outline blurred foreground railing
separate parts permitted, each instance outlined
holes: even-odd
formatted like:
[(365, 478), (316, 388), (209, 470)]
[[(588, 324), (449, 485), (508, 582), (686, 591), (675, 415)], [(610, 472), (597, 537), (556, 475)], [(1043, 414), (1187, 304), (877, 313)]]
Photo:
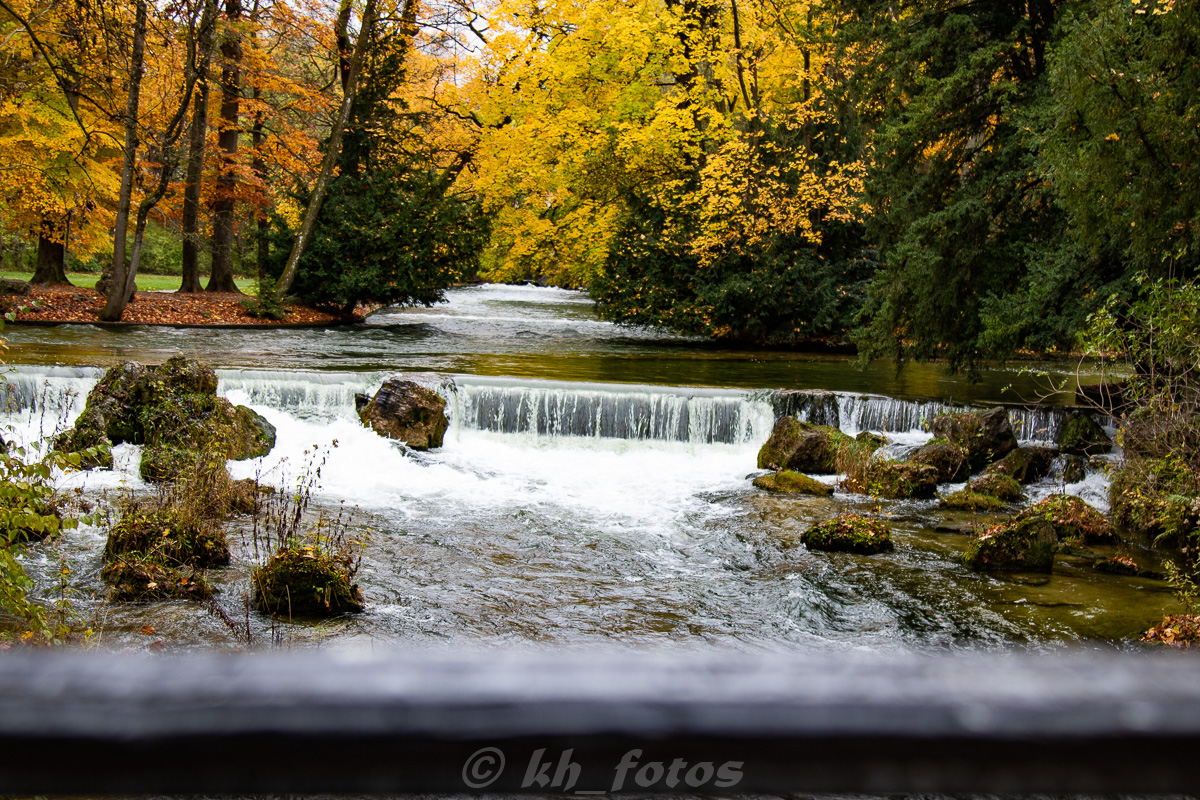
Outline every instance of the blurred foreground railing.
[(11, 654), (0, 656), (0, 793), (392, 793), (531, 792), (540, 794), (818, 792), (1194, 792), (1200, 789), (1200, 660), (1189, 656), (1103, 655), (815, 658), (708, 654), (632, 655), (481, 655), (450, 658), (363, 657), (319, 655), (164, 658), (69, 653)]

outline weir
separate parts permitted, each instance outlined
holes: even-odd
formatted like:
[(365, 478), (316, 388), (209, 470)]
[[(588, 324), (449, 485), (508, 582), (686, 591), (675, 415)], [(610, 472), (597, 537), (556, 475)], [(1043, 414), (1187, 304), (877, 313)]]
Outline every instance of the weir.
[[(704, 444), (745, 444), (765, 441), (775, 420), (789, 414), (812, 424), (837, 426), (851, 435), (868, 430), (883, 433), (924, 433), (938, 414), (965, 412), (980, 407), (937, 400), (817, 391), (752, 391), (536, 381), (507, 381), (419, 374), (407, 376), (440, 392), (447, 400), (447, 413), (453, 424), (463, 429), (550, 437), (580, 437)], [(373, 393), (389, 374), (380, 372), (340, 373), (220, 370), (220, 392), (238, 392), (240, 402), (277, 409), (304, 419), (354, 418), (354, 394)], [(97, 368), (19, 368), (9, 375), (3, 389), (4, 408), (9, 411), (46, 411), (56, 413), (81, 410), (88, 391), (104, 372)], [(1018, 439), (1031, 442), (1052, 443), (1064, 421), (1075, 409), (1068, 406), (1013, 406), (1006, 406)]]

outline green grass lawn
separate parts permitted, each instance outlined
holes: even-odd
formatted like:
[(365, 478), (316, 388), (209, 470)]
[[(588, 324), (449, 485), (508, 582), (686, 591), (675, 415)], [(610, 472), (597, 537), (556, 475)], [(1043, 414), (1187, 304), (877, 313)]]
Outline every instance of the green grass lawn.
[[(148, 275), (140, 274), (136, 278), (137, 290), (142, 291), (167, 290), (178, 290), (182, 279), (178, 276)], [(99, 274), (79, 273), (68, 273), (69, 280), (76, 286), (89, 288), (94, 287), (99, 278)], [(248, 294), (252, 294), (255, 287), (255, 280), (251, 278), (236, 278), (235, 282), (239, 289)], [(29, 281), (32, 276), (32, 272), (22, 272), (2, 271), (0, 277)]]

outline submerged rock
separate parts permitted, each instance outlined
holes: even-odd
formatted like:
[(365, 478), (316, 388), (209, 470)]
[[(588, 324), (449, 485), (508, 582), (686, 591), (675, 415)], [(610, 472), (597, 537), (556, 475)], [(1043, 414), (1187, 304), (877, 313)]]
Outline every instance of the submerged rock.
[(1077, 412), (1067, 419), (1059, 433), (1057, 441), (1063, 452), (1087, 456), (1098, 455), (1111, 451), (1113, 444), (1111, 439), (1091, 415), (1083, 412)]
[(955, 482), (963, 480), (970, 474), (970, 468), (967, 450), (959, 445), (951, 443), (944, 439), (934, 439), (917, 450), (909, 460), (913, 463), (932, 466), (938, 471), (938, 482)]
[(856, 553), (863, 555), (870, 555), (893, 550), (894, 546), (891, 537), (890, 530), (881, 521), (852, 513), (848, 513), (814, 526), (803, 533), (800, 539), (807, 548), (815, 550)]
[(993, 497), (1004, 502), (1015, 502), (1024, 498), (1019, 484), (1014, 478), (995, 472), (990, 472), (969, 482), (966, 487), (967, 491)]
[(858, 445), (855, 440), (833, 427), (807, 424), (789, 416), (781, 419), (777, 422), (768, 440), (759, 451), (757, 462), (760, 469), (790, 470), (810, 474), (834, 474), (838, 472), (838, 454), (844, 448)]
[(441, 447), (449, 422), (445, 414), (445, 401), (436, 393), (414, 382), (400, 379), (389, 379), (359, 412), (359, 416), (363, 423), (385, 437), (401, 441), (414, 450), (426, 450)]
[(896, 499), (920, 499), (931, 498), (935, 496), (938, 479), (937, 469), (929, 465), (890, 461), (872, 460), (847, 476), (842, 485), (849, 491), (878, 497)]
[(939, 508), (950, 510), (957, 510), (977, 512), (994, 511), (1002, 509), (1005, 504), (1002, 500), (993, 496), (968, 490), (960, 490), (942, 498), (939, 504)]
[(1001, 460), (989, 466), (989, 472), (997, 472), (1012, 478), (1021, 484), (1033, 483), (1049, 475), (1056, 455), (1055, 449), (1047, 447), (1018, 447), (1007, 454)]
[(784, 493), (801, 494), (819, 496), (831, 496), (834, 492), (834, 487), (803, 474), (788, 469), (756, 478), (752, 481), (754, 486), (770, 491)]
[(1007, 410), (1001, 407), (991, 409), (965, 413), (941, 415), (935, 418), (932, 427), (934, 436), (966, 449), (971, 471), (975, 471), (1004, 456), (1019, 445), (1013, 433)]
[(130, 362), (109, 369), (88, 395), (85, 409), (72, 428), (55, 439), (55, 448), (66, 453), (77, 452), (87, 457), (87, 465), (111, 467), (111, 445), (126, 443), (145, 445), (144, 456), (149, 462), (142, 472), (148, 480), (169, 480), (181, 453), (191, 453), (215, 447), (228, 459), (238, 460), (266, 455), (275, 444), (275, 430), (265, 419), (245, 406), (234, 406), (227, 400), (216, 396), (217, 376), (210, 366), (176, 355), (157, 367)]

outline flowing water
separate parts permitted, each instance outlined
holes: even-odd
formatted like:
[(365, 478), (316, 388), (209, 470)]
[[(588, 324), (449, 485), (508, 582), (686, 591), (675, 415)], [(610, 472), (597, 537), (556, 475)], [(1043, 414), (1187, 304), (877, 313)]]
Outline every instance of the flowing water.
[[(1054, 381), (1074, 384), (1071, 369), (1054, 364), (989, 370), (977, 384), (945, 375), (938, 366), (913, 365), (898, 375), (888, 363), (859, 369), (846, 357), (726, 348), (597, 321), (586, 295), (547, 288), (487, 286), (452, 290), (445, 306), (380, 312), (363, 325), (327, 329), (221, 330), (104, 329), (84, 326), (10, 329), (8, 391), (12, 435), (30, 440), (73, 418), (104, 367), (129, 358), (155, 363), (179, 351), (217, 367), (222, 395), (256, 409), (278, 428), (278, 444), (263, 460), (230, 463), (232, 473), (287, 488), (320, 464), (316, 495), (322, 508), (356, 507), (354, 533), (367, 541), (359, 580), (369, 603), (365, 613), (324, 622), (273, 623), (251, 612), (248, 625), (259, 641), (393, 647), (582, 645), (611, 643), (770, 650), (972, 648), (1119, 641), (1139, 633), (1173, 605), (1162, 581), (1105, 576), (1064, 557), (1051, 575), (976, 575), (958, 565), (967, 538), (934, 530), (948, 520), (933, 501), (879, 501), (838, 491), (832, 498), (774, 497), (752, 487), (757, 452), (779, 414), (792, 413), (846, 430), (885, 432), (896, 456), (929, 438), (925, 425), (937, 413), (981, 403), (1008, 403), (1021, 439), (1050, 441), (1073, 394), (1047, 392)], [(152, 638), (178, 649), (239, 647), (227, 625), (194, 603), (105, 604), (99, 574), (104, 529), (92, 526), (30, 549), (26, 558), (48, 594), (56, 592), (64, 565), (70, 571), (66, 589), (96, 624), (105, 646), (144, 648)], [(355, 392), (373, 392), (385, 378), (402, 372), (445, 395), (452, 424), (443, 449), (416, 454), (362, 427), (354, 413)], [(890, 517), (897, 552), (873, 557), (808, 552), (798, 541), (806, 527), (846, 509), (876, 510)], [(231, 525), (235, 564), (213, 573), (226, 614), (241, 621), (254, 545), (244, 525)], [(63, 476), (64, 488), (82, 488), (86, 495), (145, 488), (136, 477), (138, 447), (119, 446), (118, 469)], [(1066, 489), (1104, 507), (1106, 478), (1099, 469)], [(1065, 488), (1051, 477), (1028, 491), (1032, 500)], [(788, 393), (795, 389), (824, 389), (829, 396)], [(1036, 408), (1017, 407), (1041, 395), (1047, 402)]]

